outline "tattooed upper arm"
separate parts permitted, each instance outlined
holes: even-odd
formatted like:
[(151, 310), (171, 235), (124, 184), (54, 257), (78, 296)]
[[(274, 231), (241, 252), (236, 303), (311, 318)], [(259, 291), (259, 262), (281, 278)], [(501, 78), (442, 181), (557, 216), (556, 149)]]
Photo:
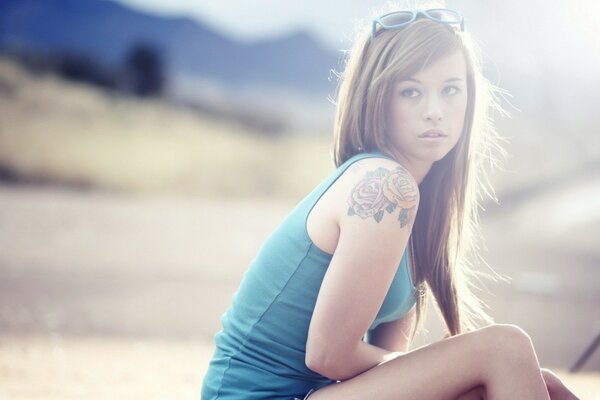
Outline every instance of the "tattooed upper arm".
[[(362, 178), (356, 183), (351, 191), (347, 201), (348, 205), (347, 215), (374, 219), (378, 224), (384, 218), (389, 218), (395, 214), (401, 229), (413, 221), (415, 216), (419, 197), (418, 186), (410, 174), (403, 166), (396, 164), (396, 166), (379, 166), (364, 170)], [(359, 169), (354, 168), (354, 173), (359, 173)]]
[[(306, 350), (307, 362), (320, 371), (342, 371), (352, 353), (347, 351), (356, 346), (376, 317), (398, 269), (408, 242), (419, 199), (418, 186), (408, 171), (395, 161), (378, 158), (370, 158), (357, 161), (361, 165), (344, 173), (335, 208), (339, 223), (339, 236), (337, 244), (321, 285), (309, 328)], [(348, 202), (339, 206), (340, 201)]]

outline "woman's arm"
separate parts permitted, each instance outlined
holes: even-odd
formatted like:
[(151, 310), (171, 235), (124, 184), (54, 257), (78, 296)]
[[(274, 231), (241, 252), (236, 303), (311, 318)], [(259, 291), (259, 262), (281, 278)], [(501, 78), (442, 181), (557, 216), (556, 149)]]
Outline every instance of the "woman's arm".
[(327, 370), (322, 372), (316, 371), (331, 379), (342, 381), (350, 379), (374, 367), (385, 363), (401, 355), (405, 354), (405, 352), (392, 352), (359, 340), (354, 351), (348, 351), (343, 359), (351, 361), (344, 364), (340, 363), (337, 364)]
[(378, 325), (374, 330), (370, 332), (368, 343), (360, 341), (354, 355), (350, 357), (356, 360), (364, 360), (364, 365), (357, 364), (357, 371), (345, 371), (345, 376), (337, 375), (336, 380), (347, 380), (366, 370), (391, 360), (407, 352), (409, 347), (409, 340), (410, 330), (414, 322), (416, 308), (413, 307), (409, 312), (400, 319)]
[(321, 285), (311, 320), (306, 347), (306, 363), (309, 368), (331, 379), (342, 380), (355, 376), (399, 354), (362, 342), (362, 337), (377, 315), (399, 265), (408, 241), (418, 202), (418, 186), (407, 171), (396, 162), (379, 158), (362, 160), (366, 173), (360, 177), (349, 175), (340, 192), (338, 222), (340, 234), (336, 248)]

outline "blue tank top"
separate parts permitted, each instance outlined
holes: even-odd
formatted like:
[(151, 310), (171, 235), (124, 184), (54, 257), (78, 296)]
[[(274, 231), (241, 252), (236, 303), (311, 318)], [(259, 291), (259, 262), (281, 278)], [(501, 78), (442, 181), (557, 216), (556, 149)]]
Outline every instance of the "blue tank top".
[[(223, 328), (214, 335), (216, 347), (203, 381), (200, 400), (255, 400), (273, 399), (290, 400), (296, 397), (302, 398), (312, 388), (319, 388), (336, 382), (309, 369), (305, 364), (305, 349), (309, 326), (322, 280), (332, 257), (313, 243), (307, 233), (306, 220), (313, 207), (326, 191), (353, 162), (368, 157), (388, 157), (378, 152), (357, 154), (346, 161), (324, 180), (293, 209), (263, 243), (257, 255), (244, 273), (238, 290), (233, 294), (232, 303), (220, 319)], [(366, 334), (380, 324), (401, 318), (415, 305), (415, 291), (408, 264), (408, 251), (405, 252), (378, 314)]]

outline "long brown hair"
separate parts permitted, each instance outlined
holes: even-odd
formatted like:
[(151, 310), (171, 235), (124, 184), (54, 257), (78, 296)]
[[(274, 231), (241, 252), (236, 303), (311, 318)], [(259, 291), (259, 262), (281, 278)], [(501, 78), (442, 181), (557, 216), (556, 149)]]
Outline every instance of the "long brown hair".
[[(413, 279), (418, 290), (416, 298), (417, 321), (412, 332), (411, 340), (421, 325), (427, 305), (427, 291), (431, 290), (450, 334), (454, 335), (477, 327), (477, 319), (487, 323), (494, 322), (484, 309), (486, 305), (475, 295), (474, 289), (478, 287), (473, 281), (482, 277), (505, 279), (497, 274), (491, 275), (473, 267), (472, 260), (486, 263), (479, 255), (476, 239), (479, 235), (478, 201), (484, 192), (497, 201), (486, 175), (488, 166), (496, 164), (495, 153), (505, 155), (490, 117), (493, 110), (507, 114), (501, 109), (497, 95), (503, 91), (490, 83), (481, 73), (479, 49), (467, 32), (461, 32), (447, 25), (421, 18), (400, 29), (381, 30), (372, 41), (369, 26), (364, 28), (348, 55), (338, 88), (336, 116), (334, 127), (334, 162), (337, 167), (355, 154), (376, 150), (392, 156), (386, 147), (385, 128), (385, 112), (395, 81), (411, 76), (446, 55), (458, 50), (464, 54), (467, 67), (467, 87), (468, 97), (463, 132), (456, 146), (443, 158), (435, 163), (419, 186), (420, 202), (409, 243), (412, 256)], [(419, 8), (443, 8), (443, 3), (435, 1)]]

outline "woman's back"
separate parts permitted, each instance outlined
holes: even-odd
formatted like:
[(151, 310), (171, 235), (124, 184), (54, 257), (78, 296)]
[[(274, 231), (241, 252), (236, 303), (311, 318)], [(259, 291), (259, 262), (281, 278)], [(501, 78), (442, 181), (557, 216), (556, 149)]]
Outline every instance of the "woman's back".
[[(335, 382), (307, 368), (305, 361), (306, 342), (311, 318), (322, 281), (332, 256), (315, 245), (308, 234), (306, 223), (309, 213), (325, 193), (354, 162), (365, 158), (386, 156), (378, 152), (358, 154), (347, 160), (323, 181), (292, 210), (263, 244), (259, 252), (244, 275), (238, 290), (234, 293), (231, 306), (221, 317), (223, 329), (215, 335), (216, 348), (202, 386), (202, 399), (289, 399), (302, 396), (312, 388), (318, 388)], [(381, 323), (399, 319), (409, 311), (415, 303), (414, 290), (408, 264), (408, 253), (406, 250), (383, 303), (369, 330)]]

